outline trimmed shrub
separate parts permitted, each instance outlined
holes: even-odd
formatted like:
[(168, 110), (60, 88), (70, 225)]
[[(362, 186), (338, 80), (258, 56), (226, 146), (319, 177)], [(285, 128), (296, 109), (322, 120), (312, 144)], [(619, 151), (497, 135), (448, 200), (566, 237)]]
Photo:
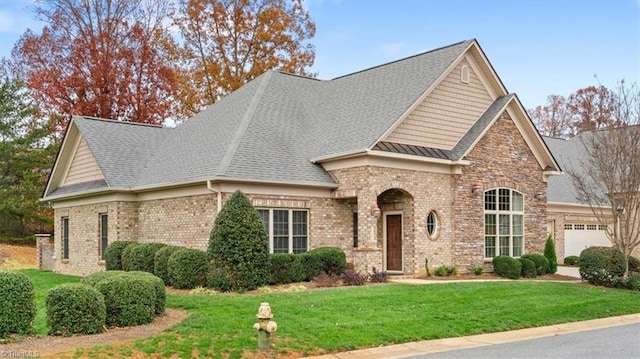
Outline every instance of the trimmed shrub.
[(579, 270), (581, 279), (595, 285), (614, 286), (617, 278), (621, 278), (624, 274), (625, 268), (625, 257), (621, 252), (611, 247), (590, 247), (583, 250), (580, 255), (579, 261), (580, 265)]
[(106, 325), (110, 327), (121, 327), (145, 324), (152, 322), (155, 316), (156, 296), (156, 290), (147, 276), (125, 274), (108, 277), (95, 284), (95, 288), (102, 293), (105, 299), (106, 311)]
[(365, 284), (367, 280), (368, 275), (366, 273), (362, 273), (355, 270), (345, 270), (343, 274), (342, 273), (342, 278), (344, 285), (351, 286), (361, 286)]
[(116, 241), (109, 244), (106, 249), (105, 254), (106, 270), (123, 270), (122, 263), (122, 253), (128, 245), (136, 243), (131, 241)]
[(200, 250), (189, 248), (181, 248), (170, 255), (167, 266), (170, 284), (175, 288), (182, 289), (192, 289), (201, 286), (206, 286), (207, 282), (206, 278), (208, 270), (209, 261), (206, 252)]
[(521, 276), (525, 278), (536, 278), (537, 274), (536, 266), (534, 262), (529, 259), (525, 258), (521, 258), (518, 260), (522, 263)]
[[(303, 281), (309, 281), (321, 274), (326, 272), (324, 271), (323, 262), (321, 255), (315, 252), (307, 252), (299, 254), (300, 264), (304, 273), (303, 277)], [(340, 275), (330, 274), (332, 276), (338, 277)]]
[(345, 271), (346, 261), (346, 256), (343, 250), (339, 248), (335, 247), (319, 247), (308, 252), (304, 255), (311, 256), (317, 256), (321, 266), (321, 271), (326, 273), (330, 275), (341, 275)]
[(100, 292), (90, 285), (78, 283), (60, 285), (49, 290), (46, 296), (46, 301), (47, 323), (50, 335), (58, 335), (69, 336), (75, 334), (90, 334), (101, 333), (106, 322), (106, 308), (104, 296)]
[(156, 251), (154, 258), (154, 275), (162, 279), (165, 285), (170, 285), (170, 281), (168, 271), (168, 260), (171, 254), (178, 250), (182, 248), (178, 246), (166, 246), (161, 248)]
[(156, 252), (167, 245), (160, 243), (140, 243), (140, 244), (129, 246), (122, 252), (122, 260), (123, 270), (128, 271), (141, 271), (153, 274), (154, 272), (154, 261)]
[(493, 261), (492, 261), (495, 274), (501, 277), (504, 277), (512, 279), (516, 279), (520, 278), (522, 269), (522, 262), (519, 261), (509, 256), (503, 255), (493, 257)]
[(555, 245), (551, 234), (549, 234), (545, 243), (545, 246), (543, 254), (548, 259), (549, 265), (548, 273), (553, 274), (557, 272), (557, 259)]
[(309, 273), (303, 268), (302, 261), (305, 255), (297, 254), (283, 254), (279, 253), (270, 255), (270, 265), (271, 271), (270, 284), (284, 284), (304, 281)]
[(80, 279), (80, 283), (92, 286), (93, 288), (99, 282), (105, 279), (115, 276), (120, 275), (128, 273), (121, 270), (111, 270), (109, 271), (105, 271), (95, 272), (86, 276)]
[(241, 291), (250, 290), (269, 284), (270, 278), (270, 268), (268, 238), (261, 218), (245, 194), (237, 190), (225, 204), (216, 218), (214, 227), (211, 233), (207, 252), (214, 268), (211, 275), (219, 278), (211, 278), (210, 282), (222, 285), (217, 289)]
[(154, 313), (157, 315), (163, 314), (165, 310), (166, 298), (166, 292), (163, 281), (161, 279), (150, 273), (141, 271), (134, 271), (130, 272), (122, 271), (103, 271), (101, 272), (96, 272), (82, 278), (80, 282), (95, 287), (100, 282), (104, 280), (120, 276), (136, 276), (144, 278), (149, 283), (147, 284), (154, 288), (155, 294)]
[(30, 278), (23, 274), (18, 272), (0, 270), (0, 337), (3, 338), (12, 333), (28, 333), (32, 327), (32, 323), (36, 313), (35, 295), (33, 283)]
[(617, 278), (615, 279), (616, 283), (616, 287), (628, 289), (634, 291), (640, 291), (640, 273), (636, 272), (629, 274), (629, 277), (626, 279)]
[(564, 264), (569, 266), (578, 265), (579, 263), (579, 257), (577, 256), (569, 256), (564, 258)]
[(536, 267), (536, 273), (538, 276), (547, 274), (549, 271), (549, 261), (544, 255), (535, 253), (530, 253), (532, 254), (524, 254), (519, 258), (524, 258), (533, 261)]

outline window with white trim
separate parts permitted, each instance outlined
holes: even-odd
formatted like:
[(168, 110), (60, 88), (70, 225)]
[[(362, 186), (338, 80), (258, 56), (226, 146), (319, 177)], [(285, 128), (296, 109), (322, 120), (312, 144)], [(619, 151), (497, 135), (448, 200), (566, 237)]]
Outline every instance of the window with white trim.
[(300, 253), (308, 251), (308, 210), (278, 209), (262, 209), (257, 209), (264, 223), (265, 229), (268, 233), (270, 253)]
[(428, 213), (426, 224), (427, 232), (428, 237), (431, 239), (435, 238), (438, 230), (438, 218), (437, 214), (435, 210), (433, 210)]
[(485, 247), (485, 258), (492, 258), (499, 255), (506, 255), (514, 257), (518, 257), (523, 254), (524, 242), (524, 201), (523, 194), (517, 191), (506, 188), (499, 188), (484, 191)]
[(469, 83), (469, 79), (470, 75), (469, 67), (465, 65), (464, 64), (461, 68), (461, 82), (467, 84)]

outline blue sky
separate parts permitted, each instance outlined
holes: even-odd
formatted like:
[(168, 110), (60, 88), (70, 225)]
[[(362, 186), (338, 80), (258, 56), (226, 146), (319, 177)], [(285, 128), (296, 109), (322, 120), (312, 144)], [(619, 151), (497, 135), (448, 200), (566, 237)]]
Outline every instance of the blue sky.
[[(640, 0), (560, 1), (532, 0), (494, 1), (376, 0), (309, 0), (306, 5), (317, 28), (316, 36), (312, 41), (316, 47), (316, 62), (312, 69), (322, 79), (329, 79), (471, 38), (476, 38), (508, 90), (517, 93), (526, 109), (546, 103), (546, 97), (551, 94), (568, 95), (578, 89), (599, 83), (613, 88), (620, 79), (640, 83)], [(27, 27), (38, 31), (42, 26), (26, 8), (34, 0), (0, 0), (0, 57), (8, 57), (14, 43)]]

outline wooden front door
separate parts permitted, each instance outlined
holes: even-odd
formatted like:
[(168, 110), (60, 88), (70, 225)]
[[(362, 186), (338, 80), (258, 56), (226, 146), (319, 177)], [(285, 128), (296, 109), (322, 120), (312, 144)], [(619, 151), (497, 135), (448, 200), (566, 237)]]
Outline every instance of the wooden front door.
[(386, 268), (387, 271), (402, 271), (402, 214), (394, 214), (392, 215), (386, 215)]

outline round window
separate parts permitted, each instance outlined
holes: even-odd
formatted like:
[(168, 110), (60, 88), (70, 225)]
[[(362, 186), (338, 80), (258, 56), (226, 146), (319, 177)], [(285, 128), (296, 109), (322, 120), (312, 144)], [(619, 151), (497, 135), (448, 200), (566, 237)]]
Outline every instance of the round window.
[(427, 233), (430, 238), (434, 238), (437, 232), (438, 222), (437, 214), (434, 210), (430, 211), (427, 217)]

